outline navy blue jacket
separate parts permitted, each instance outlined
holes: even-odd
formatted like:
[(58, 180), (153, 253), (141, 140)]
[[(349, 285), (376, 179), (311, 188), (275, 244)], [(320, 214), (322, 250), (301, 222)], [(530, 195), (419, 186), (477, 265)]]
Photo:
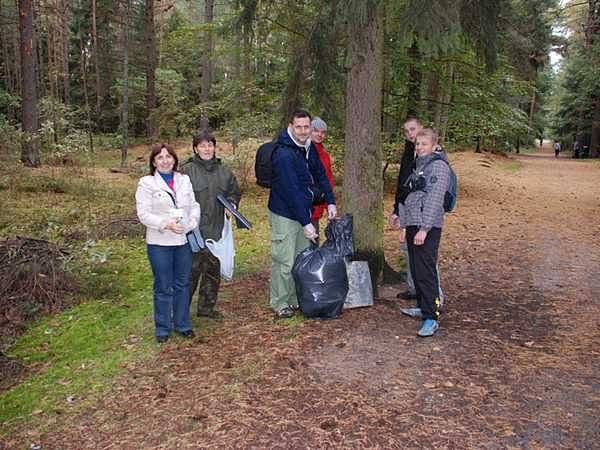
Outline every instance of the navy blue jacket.
[(278, 136), (277, 145), (272, 155), (272, 179), (268, 207), (270, 211), (278, 215), (297, 221), (303, 226), (311, 223), (311, 213), (313, 198), (312, 186), (318, 184), (324, 193), (327, 204), (335, 204), (334, 197), (323, 167), (313, 143), (309, 148), (308, 159), (305, 149), (297, 145), (290, 137), (286, 129)]

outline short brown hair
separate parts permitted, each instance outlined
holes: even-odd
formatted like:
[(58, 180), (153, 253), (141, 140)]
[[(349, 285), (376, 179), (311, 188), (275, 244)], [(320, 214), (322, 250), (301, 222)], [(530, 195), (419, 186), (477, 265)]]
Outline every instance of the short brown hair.
[(290, 120), (289, 123), (292, 124), (296, 118), (308, 118), (310, 122), (312, 118), (309, 112), (303, 109), (298, 108), (294, 110), (290, 116)]
[(422, 122), (415, 116), (408, 116), (404, 122), (402, 123), (405, 124), (411, 122), (415, 122), (420, 125), (423, 126)]
[(212, 142), (215, 147), (216, 145), (216, 139), (214, 135), (209, 130), (205, 129), (197, 133), (193, 136), (193, 142), (192, 142), (194, 153), (196, 148), (201, 142)]
[(172, 146), (162, 143), (160, 144), (155, 144), (151, 147), (151, 151), (149, 159), (149, 163), (150, 175), (154, 175), (156, 168), (154, 165), (154, 158), (161, 152), (163, 148), (166, 149), (169, 154), (174, 158), (174, 162), (173, 171), (176, 171), (178, 166), (178, 158), (176, 153)]

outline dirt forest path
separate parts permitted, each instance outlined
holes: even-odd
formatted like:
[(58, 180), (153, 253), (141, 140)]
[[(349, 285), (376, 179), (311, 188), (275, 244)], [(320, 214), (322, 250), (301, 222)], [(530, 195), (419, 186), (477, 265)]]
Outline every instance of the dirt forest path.
[[(45, 449), (234, 448), (596, 448), (600, 439), (600, 331), (597, 318), (600, 308), (600, 194), (600, 166), (595, 162), (556, 158), (547, 153), (505, 158), (487, 154), (459, 153), (451, 156), (460, 181), (459, 208), (448, 218), (444, 232), (440, 265), (447, 301), (439, 333), (431, 339), (417, 339), (418, 322), (402, 316), (399, 309), (409, 303), (394, 297), (403, 286), (384, 286), (374, 308), (346, 311), (338, 321), (306, 321), (293, 327), (274, 322), (265, 305), (268, 272), (230, 284), (223, 294), (226, 320), (209, 336), (166, 346), (156, 360), (131, 367), (101, 402), (73, 417), (60, 417), (45, 430), (25, 429), (8, 446), (21, 447), (36, 442)], [(398, 251), (394, 233), (387, 231), (386, 250), (392, 257)]]

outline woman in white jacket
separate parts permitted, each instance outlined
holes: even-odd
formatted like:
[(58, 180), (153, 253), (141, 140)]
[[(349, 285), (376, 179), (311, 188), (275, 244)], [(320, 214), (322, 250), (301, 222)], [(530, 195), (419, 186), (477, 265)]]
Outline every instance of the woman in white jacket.
[(154, 277), (153, 293), (154, 305), (155, 337), (160, 344), (166, 342), (173, 328), (177, 333), (187, 338), (194, 337), (189, 313), (190, 283), (192, 260), (192, 253), (185, 234), (198, 226), (200, 215), (200, 206), (195, 200), (189, 176), (177, 172), (178, 158), (173, 148), (165, 144), (160, 144), (152, 147), (149, 161), (150, 175), (142, 177), (139, 181), (136, 193), (136, 206), (138, 218), (146, 227), (146, 239), (148, 256)]

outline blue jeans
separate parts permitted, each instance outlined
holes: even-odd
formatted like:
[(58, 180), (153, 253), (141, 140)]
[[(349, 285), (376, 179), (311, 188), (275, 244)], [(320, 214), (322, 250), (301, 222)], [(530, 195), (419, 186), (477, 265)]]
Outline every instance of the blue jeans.
[(192, 329), (189, 311), (190, 281), (192, 262), (192, 253), (188, 244), (177, 246), (164, 246), (148, 244), (147, 250), (154, 277), (153, 289), (155, 332), (155, 336), (168, 336), (173, 328), (177, 331), (184, 332)]

